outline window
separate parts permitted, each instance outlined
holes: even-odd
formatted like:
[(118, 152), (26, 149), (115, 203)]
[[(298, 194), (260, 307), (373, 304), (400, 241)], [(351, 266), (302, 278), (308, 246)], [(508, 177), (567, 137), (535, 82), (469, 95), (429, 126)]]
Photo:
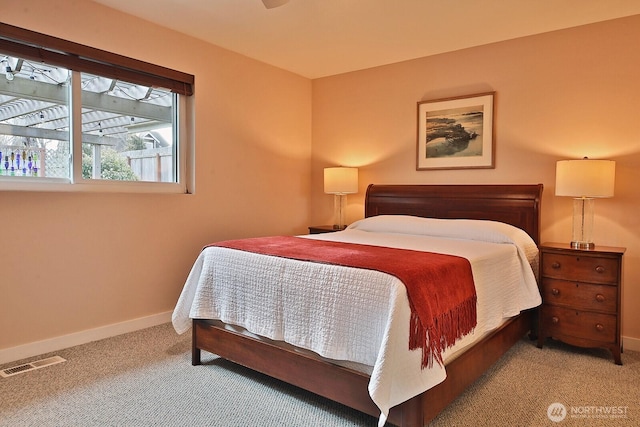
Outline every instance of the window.
[(39, 64), (37, 68), (20, 58), (13, 58), (0, 51), (0, 58), (3, 74), (0, 79), (0, 177), (64, 178), (69, 179), (71, 175), (71, 158), (69, 130), (68, 85), (70, 70)]
[(157, 191), (186, 192), (186, 160), (188, 133), (185, 125), (189, 111), (187, 99), (193, 92), (193, 76), (74, 43), (0, 23), (0, 171), (0, 189), (97, 189), (107, 191)]
[(177, 160), (176, 128), (175, 111), (177, 96), (169, 91), (138, 85), (81, 72), (82, 102), (82, 178), (131, 181), (176, 182)]

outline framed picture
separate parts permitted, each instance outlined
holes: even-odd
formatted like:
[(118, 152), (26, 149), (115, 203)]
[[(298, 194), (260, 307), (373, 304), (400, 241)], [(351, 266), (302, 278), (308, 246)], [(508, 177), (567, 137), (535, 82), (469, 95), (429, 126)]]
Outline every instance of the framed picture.
[(493, 123), (494, 109), (493, 104), (494, 92), (468, 96), (417, 102), (417, 170), (446, 169), (494, 168), (494, 152)]

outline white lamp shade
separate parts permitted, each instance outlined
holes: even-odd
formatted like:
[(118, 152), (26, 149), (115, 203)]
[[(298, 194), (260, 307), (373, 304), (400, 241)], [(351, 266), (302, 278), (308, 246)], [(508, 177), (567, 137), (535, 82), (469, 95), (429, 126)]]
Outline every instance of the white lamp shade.
[(324, 169), (324, 192), (330, 194), (353, 194), (358, 192), (358, 169), (349, 167), (331, 167)]
[(558, 161), (556, 167), (556, 183), (555, 196), (562, 196), (581, 197), (596, 198), (613, 197), (614, 193), (615, 175), (615, 161), (607, 160), (593, 160), (585, 158), (578, 160), (566, 160)]

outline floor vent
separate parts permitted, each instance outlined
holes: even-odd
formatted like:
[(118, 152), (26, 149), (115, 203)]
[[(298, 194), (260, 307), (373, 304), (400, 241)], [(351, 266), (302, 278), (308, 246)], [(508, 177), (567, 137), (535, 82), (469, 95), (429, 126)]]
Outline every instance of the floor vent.
[(43, 359), (20, 365), (0, 370), (0, 377), (8, 377), (19, 374), (38, 369), (64, 362), (67, 360), (59, 356), (54, 356), (49, 358)]

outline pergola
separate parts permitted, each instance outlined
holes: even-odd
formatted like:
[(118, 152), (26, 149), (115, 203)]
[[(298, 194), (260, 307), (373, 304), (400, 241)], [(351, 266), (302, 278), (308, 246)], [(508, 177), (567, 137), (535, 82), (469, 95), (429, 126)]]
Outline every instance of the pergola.
[[(0, 80), (0, 151), (6, 152), (12, 149), (41, 148), (50, 141), (68, 141), (70, 117), (69, 102), (69, 85), (71, 74), (70, 70), (5, 55), (0, 52), (1, 71)], [(81, 73), (82, 131), (82, 142), (92, 145), (94, 152), (94, 172), (99, 171), (100, 147), (105, 146), (122, 147), (128, 136), (171, 126), (173, 94), (168, 90), (141, 86), (119, 80)]]

